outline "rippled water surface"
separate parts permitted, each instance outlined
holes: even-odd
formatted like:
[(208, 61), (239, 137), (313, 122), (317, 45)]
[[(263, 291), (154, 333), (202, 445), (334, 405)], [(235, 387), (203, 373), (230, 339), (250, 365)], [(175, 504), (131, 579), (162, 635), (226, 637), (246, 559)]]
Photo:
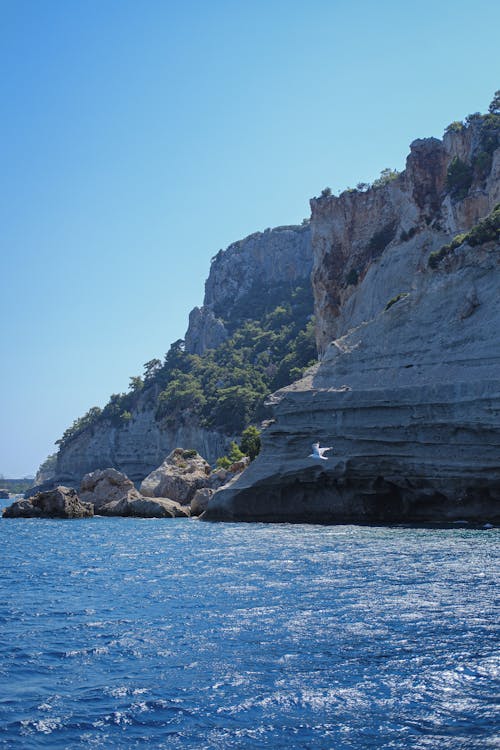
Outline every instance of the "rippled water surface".
[(0, 520), (2, 575), (0, 579), (0, 747), (9, 748), (256, 748), (392, 748), (445, 749), (498, 747), (500, 736), (495, 729), (498, 682), (496, 575), (498, 531), (489, 531), (247, 524), (208, 524), (187, 520), (98, 519), (88, 521)]

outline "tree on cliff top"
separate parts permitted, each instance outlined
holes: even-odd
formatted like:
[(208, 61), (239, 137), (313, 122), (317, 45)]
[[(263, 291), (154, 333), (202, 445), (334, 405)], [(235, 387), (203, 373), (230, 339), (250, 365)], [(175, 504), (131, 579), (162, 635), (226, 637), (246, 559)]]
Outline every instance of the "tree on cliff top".
[(488, 110), (490, 114), (499, 115), (500, 115), (500, 90), (497, 90), (494, 95), (493, 99), (489, 106)]

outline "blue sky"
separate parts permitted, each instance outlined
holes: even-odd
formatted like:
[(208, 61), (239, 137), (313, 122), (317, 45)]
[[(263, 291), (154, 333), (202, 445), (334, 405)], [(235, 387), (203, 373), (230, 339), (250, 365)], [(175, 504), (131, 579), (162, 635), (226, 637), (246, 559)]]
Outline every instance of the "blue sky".
[(309, 214), (308, 200), (328, 184), (334, 191), (376, 178), (383, 167), (402, 168), (412, 139), (440, 135), (448, 123), (476, 111), (485, 111), (500, 82), (498, 43), (500, 5), (491, 1), (410, 3), (324, 0), (173, 2), (166, 0), (0, 0), (1, 169), (0, 340), (0, 473), (14, 477), (34, 472), (65, 428), (95, 404), (103, 406), (111, 393), (127, 390), (130, 375), (141, 374), (143, 362), (164, 355), (172, 341), (184, 335), (190, 308), (201, 303), (211, 256), (231, 242), (266, 227), (299, 222)]

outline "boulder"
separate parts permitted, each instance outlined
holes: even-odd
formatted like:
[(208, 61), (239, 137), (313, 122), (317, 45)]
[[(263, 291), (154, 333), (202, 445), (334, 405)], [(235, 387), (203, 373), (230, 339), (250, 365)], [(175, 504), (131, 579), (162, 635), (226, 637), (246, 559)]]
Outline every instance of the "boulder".
[(216, 490), (206, 487), (197, 490), (191, 502), (190, 511), (192, 516), (199, 516), (207, 509), (209, 501)]
[(112, 516), (152, 518), (162, 518), (187, 517), (190, 515), (188, 507), (183, 507), (178, 503), (167, 498), (146, 498), (139, 496), (130, 498), (125, 497), (121, 499), (112, 501), (101, 506), (99, 510), (99, 515)]
[(0, 499), (8, 499), (9, 497), (9, 492), (7, 489), (1, 488), (0, 489)]
[(99, 512), (103, 505), (122, 500), (130, 501), (141, 498), (139, 493), (135, 488), (133, 482), (124, 474), (112, 468), (107, 468), (102, 470), (97, 470), (87, 474), (83, 478), (81, 482), (80, 497), (83, 501), (92, 503), (96, 512)]
[(231, 474), (235, 474), (240, 473), (245, 470), (250, 463), (250, 459), (247, 455), (240, 459), (240, 460), (235, 462), (230, 466), (229, 466), (228, 470)]
[(3, 511), (3, 516), (7, 518), (33, 517), (46, 518), (81, 518), (92, 517), (94, 513), (93, 506), (89, 503), (81, 502), (75, 490), (63, 486), (59, 486), (46, 492), (41, 492), (28, 499), (22, 499), (15, 502)]
[(210, 482), (210, 465), (195, 451), (178, 448), (171, 452), (160, 466), (146, 477), (140, 485), (140, 494), (147, 497), (167, 497), (183, 505), (188, 505), (198, 489), (208, 486)]
[(212, 489), (215, 490), (227, 483), (232, 476), (228, 469), (219, 468), (212, 472), (209, 478), (207, 486)]

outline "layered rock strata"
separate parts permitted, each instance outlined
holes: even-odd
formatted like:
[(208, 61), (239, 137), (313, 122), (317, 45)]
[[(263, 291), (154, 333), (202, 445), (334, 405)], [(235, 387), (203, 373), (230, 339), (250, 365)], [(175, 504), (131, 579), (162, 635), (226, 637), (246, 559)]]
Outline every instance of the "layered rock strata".
[[(312, 231), (315, 268), (313, 277), (320, 348), (325, 352), (322, 360), (303, 380), (273, 395), (274, 420), (262, 435), (263, 449), (256, 461), (234, 482), (214, 494), (204, 515), (207, 519), (284, 521), (393, 523), (500, 522), (500, 248), (497, 241), (473, 248), (463, 243), (434, 270), (428, 266), (428, 257), (458, 231), (467, 231), (500, 200), (500, 149), (493, 152), (489, 174), (477, 176), (470, 165), (471, 185), (466, 197), (453, 200), (446, 181), (450, 162), (456, 155), (472, 166), (480, 137), (472, 126), (439, 142), (434, 139), (413, 143), (406, 172), (382, 188), (312, 201)], [(335, 446), (327, 462), (308, 458), (312, 442)]]

